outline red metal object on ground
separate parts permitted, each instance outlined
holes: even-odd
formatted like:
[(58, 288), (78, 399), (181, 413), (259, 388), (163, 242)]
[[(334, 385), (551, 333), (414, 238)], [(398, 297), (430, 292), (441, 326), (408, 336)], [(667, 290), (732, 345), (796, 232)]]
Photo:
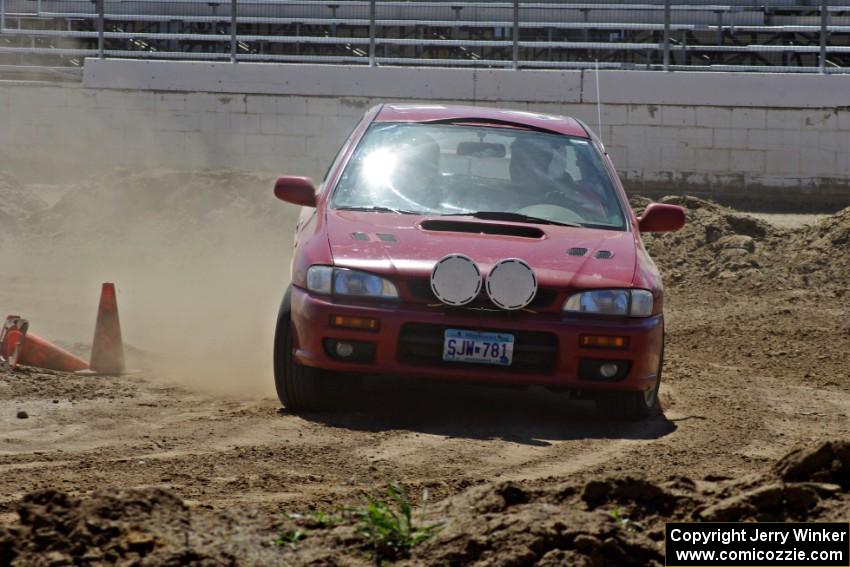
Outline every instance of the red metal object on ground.
[(19, 364), (46, 369), (71, 372), (89, 369), (89, 365), (83, 360), (38, 336), (28, 332), (28, 325), (26, 321), (16, 316), (8, 316), (3, 329), (2, 340), (0, 344), (0, 355), (7, 359), (13, 369)]
[(15, 370), (29, 323), (25, 320), (16, 315), (9, 315), (0, 331), (0, 368)]
[(102, 374), (122, 374), (125, 370), (123, 343), (118, 312), (116, 293), (114, 283), (103, 283), (97, 318), (92, 350), (90, 367), (93, 371)]

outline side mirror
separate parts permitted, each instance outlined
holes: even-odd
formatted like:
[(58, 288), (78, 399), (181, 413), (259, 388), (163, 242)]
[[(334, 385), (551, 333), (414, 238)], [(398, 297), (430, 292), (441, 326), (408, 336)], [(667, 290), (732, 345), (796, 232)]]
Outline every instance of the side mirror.
[(274, 191), (275, 196), (283, 201), (294, 204), (309, 207), (316, 207), (316, 189), (313, 183), (308, 177), (285, 176), (278, 179), (275, 184)]
[(665, 232), (676, 231), (682, 228), (685, 223), (685, 212), (683, 208), (675, 205), (654, 203), (646, 207), (642, 216), (638, 220), (640, 232)]

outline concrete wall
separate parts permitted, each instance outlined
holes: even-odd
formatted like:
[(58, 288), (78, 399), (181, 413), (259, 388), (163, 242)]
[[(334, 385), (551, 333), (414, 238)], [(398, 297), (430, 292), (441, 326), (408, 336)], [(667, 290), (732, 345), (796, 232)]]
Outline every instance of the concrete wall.
[[(13, 166), (44, 177), (55, 170), (71, 175), (113, 165), (180, 167), (240, 167), (321, 176), (342, 141), (366, 108), (383, 101), (455, 102), (488, 105), (576, 116), (596, 127), (596, 74), (582, 71), (527, 71), (335, 67), (325, 66), (88, 60), (83, 86), (0, 82), (0, 166)], [(603, 72), (599, 75), (603, 104), (601, 134), (629, 189), (658, 193), (680, 191), (746, 198), (796, 201), (803, 192), (809, 201), (850, 204), (850, 76), (754, 75), (750, 74)]]

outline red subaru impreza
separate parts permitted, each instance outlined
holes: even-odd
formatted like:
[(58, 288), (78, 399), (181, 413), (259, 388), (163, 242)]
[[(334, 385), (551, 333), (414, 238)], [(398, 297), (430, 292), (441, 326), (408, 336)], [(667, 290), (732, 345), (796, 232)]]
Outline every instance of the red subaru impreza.
[(681, 207), (653, 203), (636, 219), (612, 163), (598, 138), (581, 122), (572, 118), (479, 107), (391, 104), (370, 109), (342, 147), (318, 188), (304, 177), (280, 177), (275, 188), (276, 197), (303, 207), (297, 226), (291, 285), (284, 296), (277, 325), (274, 354), (275, 383), (281, 403), (293, 410), (318, 410), (356, 384), (358, 376), (384, 374), (517, 385), (538, 385), (592, 397), (608, 411), (624, 418), (644, 418), (657, 410), (664, 348), (663, 291), (658, 269), (643, 247), (639, 233), (678, 230), (685, 221)]

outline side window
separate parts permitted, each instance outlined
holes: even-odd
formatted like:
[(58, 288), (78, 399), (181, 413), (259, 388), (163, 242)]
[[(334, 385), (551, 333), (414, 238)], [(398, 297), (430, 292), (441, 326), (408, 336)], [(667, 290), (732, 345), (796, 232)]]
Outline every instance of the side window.
[(360, 121), (355, 124), (346, 137), (344, 142), (324, 174), (321, 184), (321, 190), (323, 191), (328, 181), (328, 179), (331, 173), (337, 166), (343, 155), (344, 156), (352, 141), (353, 134), (360, 125)]

